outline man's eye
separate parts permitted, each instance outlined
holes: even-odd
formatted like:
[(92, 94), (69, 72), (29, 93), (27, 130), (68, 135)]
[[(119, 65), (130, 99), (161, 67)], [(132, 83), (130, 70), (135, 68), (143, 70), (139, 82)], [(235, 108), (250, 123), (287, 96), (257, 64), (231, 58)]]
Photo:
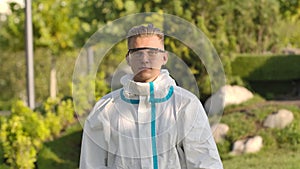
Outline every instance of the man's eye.
[(134, 52), (133, 55), (137, 57), (143, 56), (143, 53), (141, 52)]
[(148, 52), (147, 52), (149, 56), (152, 56), (157, 54), (158, 53), (154, 51), (150, 51)]

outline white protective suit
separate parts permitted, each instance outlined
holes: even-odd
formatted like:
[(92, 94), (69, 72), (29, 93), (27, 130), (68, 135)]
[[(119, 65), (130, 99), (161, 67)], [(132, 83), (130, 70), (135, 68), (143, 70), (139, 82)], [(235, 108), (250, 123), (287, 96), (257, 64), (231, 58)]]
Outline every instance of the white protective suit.
[(207, 116), (202, 105), (196, 96), (181, 87), (176, 86), (175, 82), (169, 75), (168, 70), (161, 70), (161, 73), (155, 81), (148, 83), (133, 82), (132, 75), (125, 75), (121, 80), (123, 88), (115, 91), (103, 97), (95, 106), (85, 122), (82, 142), (80, 162), (80, 169), (201, 169), (219, 169), (223, 168), (214, 139), (213, 139)]

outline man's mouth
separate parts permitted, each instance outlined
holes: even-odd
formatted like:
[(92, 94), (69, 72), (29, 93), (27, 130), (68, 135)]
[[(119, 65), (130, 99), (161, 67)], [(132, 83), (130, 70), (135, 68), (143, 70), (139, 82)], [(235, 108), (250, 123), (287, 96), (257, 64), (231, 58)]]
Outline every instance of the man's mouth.
[(149, 69), (153, 69), (150, 67), (141, 67), (138, 69), (142, 70)]

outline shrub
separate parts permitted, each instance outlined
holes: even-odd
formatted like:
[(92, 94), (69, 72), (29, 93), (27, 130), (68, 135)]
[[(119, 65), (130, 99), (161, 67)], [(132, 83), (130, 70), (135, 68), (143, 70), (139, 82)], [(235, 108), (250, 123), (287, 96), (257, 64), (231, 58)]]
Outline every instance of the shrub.
[(60, 134), (62, 130), (75, 121), (73, 107), (71, 99), (61, 101), (58, 99), (48, 99), (43, 105), (43, 107), (39, 109), (42, 113), (33, 111), (26, 106), (21, 101), (17, 101), (13, 106), (11, 115), (6, 117), (1, 118), (1, 123), (0, 131), (1, 129), (0, 140), (1, 146), (3, 150), (3, 154), (5, 162), (13, 168), (25, 169), (29, 169), (34, 168), (38, 151), (41, 149), (43, 142), (52, 139)]
[(300, 79), (300, 68), (299, 70), (300, 56), (298, 55), (256, 55), (258, 56), (242, 55), (244, 56), (239, 56), (235, 58), (235, 60), (231, 63), (232, 67), (232, 74), (242, 77), (242, 78), (250, 81), (254, 81), (279, 80), (283, 81), (284, 80), (289, 80)]
[(0, 141), (2, 145), (3, 149), (3, 153), (7, 163), (13, 168), (28, 169), (34, 168), (34, 164), (36, 160), (37, 151), (41, 146), (43, 141), (44, 141), (50, 136), (50, 132), (47, 128), (43, 121), (43, 117), (39, 114), (34, 112), (27, 107), (20, 101), (15, 103), (12, 109), (12, 114), (8, 117), (3, 119), (1, 123), (1, 128)]
[(45, 123), (47, 127), (50, 131), (52, 137), (57, 137), (64, 128), (75, 121), (75, 117), (74, 112), (72, 101), (69, 99), (61, 101), (58, 99), (53, 99), (49, 98), (43, 105), (43, 109), (42, 110), (45, 114)]
[(79, 116), (83, 116), (84, 115), (91, 110), (96, 101), (98, 100), (110, 91), (108, 84), (106, 82), (105, 77), (105, 73), (103, 72), (99, 72), (98, 71), (97, 76), (96, 80), (92, 75), (82, 75), (78, 77), (74, 77), (73, 82), (72, 91), (73, 89), (73, 100), (77, 115)]

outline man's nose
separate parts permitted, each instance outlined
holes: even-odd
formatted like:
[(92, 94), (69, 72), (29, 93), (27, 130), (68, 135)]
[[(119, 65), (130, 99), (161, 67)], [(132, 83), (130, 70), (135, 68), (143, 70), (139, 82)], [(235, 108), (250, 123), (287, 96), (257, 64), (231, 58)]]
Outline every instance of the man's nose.
[(144, 53), (142, 56), (140, 56), (141, 61), (144, 63), (144, 62), (148, 63), (149, 62), (149, 58), (147, 54)]

